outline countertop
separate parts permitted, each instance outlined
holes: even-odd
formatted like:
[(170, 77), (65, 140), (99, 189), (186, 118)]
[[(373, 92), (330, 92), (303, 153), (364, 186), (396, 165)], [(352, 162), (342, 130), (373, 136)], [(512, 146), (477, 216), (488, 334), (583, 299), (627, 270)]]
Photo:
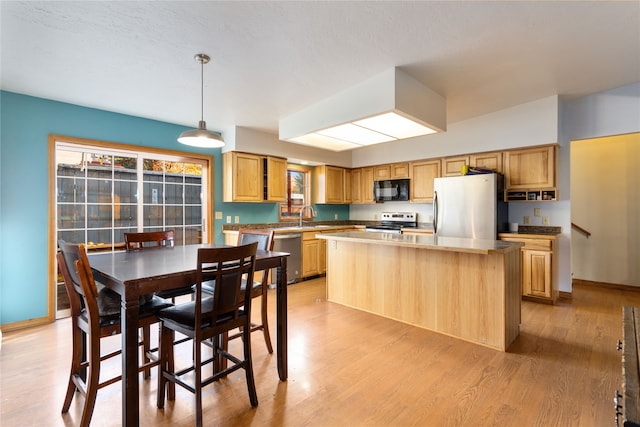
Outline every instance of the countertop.
[(431, 235), (413, 235), (371, 232), (366, 233), (358, 232), (338, 232), (340, 233), (319, 234), (315, 237), (322, 239), (341, 241), (346, 241), (371, 244), (377, 244), (436, 250), (456, 252), (475, 253), (480, 254), (503, 253), (513, 250), (519, 250), (523, 243), (496, 240), (487, 240), (444, 237), (438, 237)]

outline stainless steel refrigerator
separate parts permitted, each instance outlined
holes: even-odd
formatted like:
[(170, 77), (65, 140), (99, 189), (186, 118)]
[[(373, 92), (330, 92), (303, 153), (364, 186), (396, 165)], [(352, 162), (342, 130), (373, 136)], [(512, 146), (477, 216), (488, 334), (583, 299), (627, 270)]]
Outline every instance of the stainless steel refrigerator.
[(434, 221), (434, 234), (438, 236), (496, 240), (499, 232), (508, 231), (508, 204), (504, 202), (503, 175), (492, 173), (438, 178), (434, 179), (434, 200), (433, 205)]

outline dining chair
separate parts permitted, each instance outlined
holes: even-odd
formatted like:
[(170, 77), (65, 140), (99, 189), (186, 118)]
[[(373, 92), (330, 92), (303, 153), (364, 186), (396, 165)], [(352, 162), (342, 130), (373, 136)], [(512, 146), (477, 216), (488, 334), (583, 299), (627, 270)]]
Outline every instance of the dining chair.
[[(98, 390), (120, 380), (120, 375), (100, 382), (100, 367), (102, 362), (121, 354), (120, 349), (101, 355), (101, 338), (112, 336), (121, 332), (119, 296), (107, 288), (99, 290), (93, 277), (84, 244), (76, 245), (59, 240), (60, 251), (56, 255), (59, 270), (70, 302), (72, 330), (72, 358), (68, 385), (61, 413), (67, 413), (76, 391), (81, 392), (85, 397), (80, 426), (88, 426), (91, 420)], [(144, 352), (145, 346), (144, 341), (148, 341), (150, 325), (159, 322), (154, 312), (172, 305), (160, 297), (154, 297), (149, 301), (140, 307), (139, 323), (143, 330), (142, 340), (139, 344)], [(145, 362), (138, 368), (148, 378), (151, 367), (159, 365), (159, 359), (149, 354), (145, 354)]]
[[(263, 270), (257, 280), (253, 280), (252, 293), (252, 298), (261, 297), (261, 303), (260, 307), (261, 317), (261, 323), (252, 322), (250, 327), (251, 332), (263, 330), (265, 343), (269, 353), (273, 353), (268, 324), (268, 312), (267, 303), (269, 270)], [(274, 244), (274, 229), (253, 229), (243, 228), (239, 230), (237, 245), (242, 245), (253, 242), (258, 242), (258, 249), (272, 251)], [(229, 340), (242, 337), (242, 331), (228, 336)], [(247, 281), (243, 281), (243, 286), (246, 286)]]
[[(165, 248), (174, 247), (174, 230), (164, 230), (166, 231), (126, 233), (124, 234), (125, 242), (125, 248), (127, 252), (155, 248)], [(193, 294), (193, 287), (190, 285), (184, 287), (158, 292), (156, 295), (166, 299), (170, 299), (174, 304), (176, 297)]]
[[(239, 369), (244, 369), (251, 407), (257, 406), (258, 402), (253, 373), (250, 336), (251, 287), (242, 288), (242, 277), (246, 274), (246, 280), (252, 283), (258, 242), (254, 242), (245, 245), (233, 247), (203, 248), (198, 249), (196, 291), (194, 300), (161, 310), (157, 313), (161, 322), (160, 343), (160, 362), (157, 392), (157, 408), (164, 408), (165, 396), (170, 400), (175, 400), (175, 391), (170, 386), (167, 390), (167, 383), (177, 384), (195, 394), (196, 426), (202, 426), (202, 388)], [(175, 331), (184, 334), (193, 339), (193, 359), (190, 366), (179, 370), (175, 369), (174, 350), (174, 341)], [(235, 355), (223, 346), (221, 337), (237, 327), (243, 331), (243, 356)], [(212, 357), (202, 360), (202, 344), (206, 341), (213, 341)], [(203, 294), (202, 283), (209, 281), (215, 283), (212, 294)], [(202, 367), (212, 363), (213, 373), (203, 379)]]

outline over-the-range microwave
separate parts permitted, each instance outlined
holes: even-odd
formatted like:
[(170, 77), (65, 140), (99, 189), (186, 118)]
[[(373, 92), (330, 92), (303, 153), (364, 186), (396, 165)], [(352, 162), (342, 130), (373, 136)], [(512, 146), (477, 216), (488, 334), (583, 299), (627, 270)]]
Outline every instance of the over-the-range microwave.
[(409, 179), (395, 179), (393, 180), (388, 180), (374, 181), (374, 199), (376, 202), (395, 201), (409, 201)]

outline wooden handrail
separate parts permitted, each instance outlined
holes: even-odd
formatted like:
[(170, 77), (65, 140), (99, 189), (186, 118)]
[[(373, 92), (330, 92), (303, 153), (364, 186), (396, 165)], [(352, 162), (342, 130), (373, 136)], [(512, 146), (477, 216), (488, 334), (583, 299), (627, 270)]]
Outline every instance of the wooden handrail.
[(590, 232), (583, 228), (579, 226), (574, 223), (571, 223), (572, 228), (578, 231), (586, 236), (588, 239), (591, 234)]

